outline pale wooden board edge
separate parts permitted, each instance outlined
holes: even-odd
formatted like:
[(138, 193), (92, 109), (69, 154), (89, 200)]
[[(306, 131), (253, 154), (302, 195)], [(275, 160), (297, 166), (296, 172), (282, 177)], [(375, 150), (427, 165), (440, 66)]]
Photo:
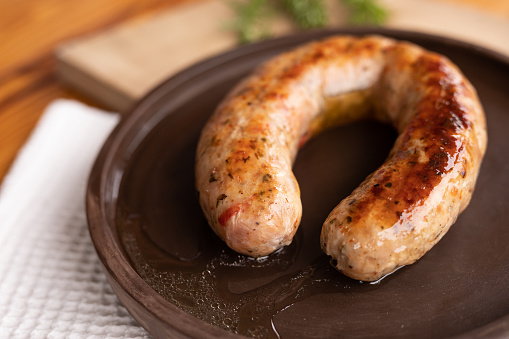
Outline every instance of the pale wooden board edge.
[(56, 74), (64, 84), (90, 98), (106, 108), (121, 113), (127, 112), (134, 104), (136, 99), (130, 96), (116, 86), (112, 86), (104, 82), (95, 74), (75, 65), (74, 63), (70, 62), (64, 57), (59, 57), (57, 54)]

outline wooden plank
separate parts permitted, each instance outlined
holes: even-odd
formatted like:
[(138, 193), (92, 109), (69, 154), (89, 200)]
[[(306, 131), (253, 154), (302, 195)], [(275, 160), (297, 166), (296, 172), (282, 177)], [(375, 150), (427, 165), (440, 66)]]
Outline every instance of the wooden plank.
[[(234, 16), (227, 4), (220, 0), (208, 0), (195, 3), (187, 3), (160, 13), (146, 20), (127, 23), (100, 34), (90, 36), (62, 45), (57, 52), (57, 69), (60, 76), (65, 82), (114, 110), (124, 112), (152, 88), (172, 74), (197, 61), (235, 46), (235, 36), (224, 28), (224, 24)], [(481, 45), (509, 55), (509, 34), (502, 34), (509, 32), (509, 20), (470, 8), (435, 0), (380, 0), (391, 13), (387, 27), (433, 33), (460, 39)], [(340, 26), (344, 21), (344, 13), (338, 8), (331, 5), (334, 19), (333, 25)], [(288, 33), (293, 28), (286, 22), (280, 22), (276, 28), (278, 35)]]
[(159, 13), (148, 19), (134, 21), (98, 35), (89, 36), (63, 45), (57, 50), (57, 72), (64, 81), (115, 110), (123, 112), (153, 87), (177, 71), (202, 59), (225, 50), (235, 45), (236, 37), (231, 32), (227, 32), (223, 25), (232, 15), (230, 9), (220, 1), (204, 1), (197, 3), (187, 3)]
[(54, 53), (56, 46), (84, 34), (94, 34), (140, 16), (150, 17), (157, 11), (183, 0), (65, 0), (17, 0), (15, 1), (0, 1), (0, 179), (0, 184), (16, 156), (18, 151), (24, 144), (46, 106), (56, 98), (70, 98), (90, 104), (98, 104), (83, 95), (63, 86), (54, 73), (55, 64)]
[(380, 0), (386, 7), (391, 9), (391, 17), (387, 25), (389, 27), (404, 29), (440, 35), (458, 39), (479, 45), (493, 50), (503, 54), (509, 55), (509, 17), (498, 16), (471, 8), (462, 6), (447, 2), (434, 0)]

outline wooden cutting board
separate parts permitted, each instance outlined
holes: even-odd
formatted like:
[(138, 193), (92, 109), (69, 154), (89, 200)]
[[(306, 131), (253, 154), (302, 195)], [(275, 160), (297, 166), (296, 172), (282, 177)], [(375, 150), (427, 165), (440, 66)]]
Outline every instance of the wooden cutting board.
[[(236, 46), (236, 37), (225, 28), (226, 23), (233, 18), (233, 12), (223, 0), (202, 0), (183, 4), (144, 18), (129, 22), (100, 33), (80, 38), (61, 45), (56, 51), (57, 61), (57, 73), (64, 82), (116, 112), (124, 112), (155, 86), (176, 72), (202, 59)], [(381, 4), (389, 10), (390, 16), (386, 27), (432, 33), (459, 39), (492, 49), (503, 54), (509, 55), (509, 20), (472, 9), (436, 0), (380, 0)], [(333, 14), (332, 26), (340, 26), (345, 22), (343, 12), (332, 5), (338, 1), (328, 3)], [(293, 29), (289, 22), (282, 20), (275, 23), (274, 29), (277, 35), (286, 34)]]

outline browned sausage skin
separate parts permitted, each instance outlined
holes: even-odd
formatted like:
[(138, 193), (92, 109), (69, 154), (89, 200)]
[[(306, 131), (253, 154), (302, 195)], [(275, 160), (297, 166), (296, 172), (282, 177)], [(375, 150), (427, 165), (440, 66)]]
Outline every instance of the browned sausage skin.
[(472, 85), (448, 59), (411, 44), (377, 36), (362, 37), (337, 36), (306, 45), (271, 59), (238, 85), (219, 106), (204, 128), (198, 146), (196, 158), (196, 183), (202, 208), (212, 228), (235, 251), (257, 257), (266, 255), (291, 242), (300, 222), (302, 210), (299, 189), (291, 168), (299, 147), (323, 129), (361, 119), (372, 117), (392, 124), (400, 133), (385, 163), (370, 176), (332, 211), (322, 227), (321, 244), (323, 251), (333, 257), (335, 266), (350, 277), (362, 280), (375, 280), (399, 267), (416, 261), (441, 238), (470, 200), (486, 145), (486, 131), (484, 115)]

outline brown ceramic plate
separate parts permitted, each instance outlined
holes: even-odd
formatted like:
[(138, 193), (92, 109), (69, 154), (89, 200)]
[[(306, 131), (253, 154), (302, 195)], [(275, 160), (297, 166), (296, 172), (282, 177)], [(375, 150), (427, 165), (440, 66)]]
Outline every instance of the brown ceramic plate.
[[(123, 304), (147, 331), (157, 337), (239, 337), (235, 332), (245, 335), (288, 338), (307, 337), (452, 337), (509, 336), (509, 142), (509, 62), (507, 58), (469, 44), (429, 35), (390, 30), (366, 30), (362, 29), (305, 33), (243, 47), (204, 61), (172, 77), (151, 93), (119, 124), (104, 146), (91, 175), (87, 197), (87, 210), (92, 238), (109, 281)], [(477, 88), (486, 111), (489, 131), (489, 146), (471, 204), (440, 243), (414, 265), (403, 268), (375, 284), (363, 283), (350, 279), (331, 269), (319, 246), (320, 227), (330, 210), (383, 162), (396, 136), (389, 127), (372, 123), (355, 124), (328, 132), (307, 144), (298, 155), (294, 169), (301, 186), (304, 211), (303, 221), (292, 245), (261, 261), (238, 255), (227, 248), (209, 229), (195, 197), (193, 168), (195, 147), (201, 128), (217, 104), (235, 83), (265, 59), (307, 41), (337, 33), (359, 34), (376, 33), (411, 41), (446, 55), (456, 62)]]

